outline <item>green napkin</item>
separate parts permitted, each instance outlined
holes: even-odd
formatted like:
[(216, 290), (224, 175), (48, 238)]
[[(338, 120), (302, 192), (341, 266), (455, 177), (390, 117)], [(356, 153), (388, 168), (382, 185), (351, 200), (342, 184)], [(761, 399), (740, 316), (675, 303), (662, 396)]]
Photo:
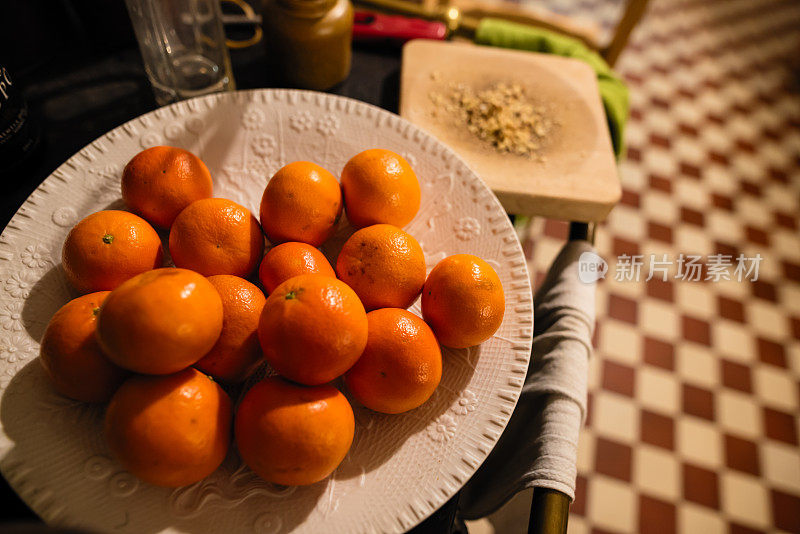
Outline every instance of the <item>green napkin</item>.
[(582, 43), (576, 39), (540, 28), (496, 19), (484, 18), (479, 22), (474, 41), (479, 44), (505, 48), (517, 49), (552, 54), (582, 60), (594, 69), (597, 75), (600, 94), (605, 110), (615, 154), (618, 160), (624, 152), (624, 129), (628, 116), (628, 90), (624, 83), (598, 54), (590, 50)]

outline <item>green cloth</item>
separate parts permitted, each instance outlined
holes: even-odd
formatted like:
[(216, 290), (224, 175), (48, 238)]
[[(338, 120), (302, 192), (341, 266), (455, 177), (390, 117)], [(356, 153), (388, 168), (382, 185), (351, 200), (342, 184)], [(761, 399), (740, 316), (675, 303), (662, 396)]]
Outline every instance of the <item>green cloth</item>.
[(602, 58), (595, 52), (590, 50), (579, 40), (540, 28), (497, 19), (483, 18), (476, 29), (475, 42), (479, 44), (505, 48), (518, 49), (551, 54), (578, 59), (583, 61), (593, 68), (597, 75), (600, 94), (605, 110), (615, 154), (618, 160), (624, 152), (624, 131), (629, 109), (627, 87)]

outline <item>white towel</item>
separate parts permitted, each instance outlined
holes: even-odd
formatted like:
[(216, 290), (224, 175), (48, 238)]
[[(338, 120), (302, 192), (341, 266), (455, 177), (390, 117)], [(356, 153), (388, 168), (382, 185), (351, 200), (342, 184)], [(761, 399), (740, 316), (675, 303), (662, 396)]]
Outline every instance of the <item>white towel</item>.
[(543, 487), (559, 490), (574, 500), (578, 434), (585, 419), (588, 369), (595, 314), (595, 283), (584, 283), (578, 279), (578, 261), (582, 253), (595, 251), (587, 241), (574, 241), (566, 244), (552, 265), (544, 282), (534, 297), (534, 334), (532, 358), (520, 399), (506, 429), (488, 458), (462, 490), (459, 505), (464, 519), (472, 519), (485, 516), (498, 508), (517, 492), (530, 487)]

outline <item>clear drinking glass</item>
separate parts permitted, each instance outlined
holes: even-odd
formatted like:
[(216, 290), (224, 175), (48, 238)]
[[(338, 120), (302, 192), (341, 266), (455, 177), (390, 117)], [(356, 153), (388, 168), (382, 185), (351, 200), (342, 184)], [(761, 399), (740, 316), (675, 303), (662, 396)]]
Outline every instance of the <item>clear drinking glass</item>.
[(154, 90), (157, 102), (161, 105), (200, 95), (236, 89), (221, 20), (220, 0), (125, 0), (144, 62), (146, 71)]

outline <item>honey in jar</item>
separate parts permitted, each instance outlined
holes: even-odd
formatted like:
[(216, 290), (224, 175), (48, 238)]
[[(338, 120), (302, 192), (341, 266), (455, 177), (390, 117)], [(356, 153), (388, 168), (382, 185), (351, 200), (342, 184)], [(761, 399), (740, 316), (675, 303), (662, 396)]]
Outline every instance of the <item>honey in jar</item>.
[(351, 60), (351, 43), (353, 23), (353, 8), (350, 0), (265, 0), (263, 11), (264, 38), (270, 66), (281, 81), (291, 86), (308, 89), (325, 90), (344, 80), (349, 73)]

